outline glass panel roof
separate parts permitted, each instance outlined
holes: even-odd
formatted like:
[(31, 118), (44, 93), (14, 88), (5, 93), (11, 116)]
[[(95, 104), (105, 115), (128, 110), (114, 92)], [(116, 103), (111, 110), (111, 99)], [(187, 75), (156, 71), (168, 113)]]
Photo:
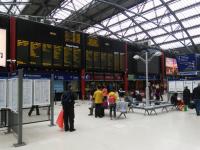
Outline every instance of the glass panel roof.
[[(144, 40), (148, 40), (152, 39), (143, 31), (145, 30), (162, 49), (168, 49), (182, 47), (192, 45), (192, 41), (196, 44), (200, 44), (200, 0), (164, 0), (164, 5), (161, 0), (148, 0), (140, 4), (129, 9), (132, 13), (129, 12), (129, 16), (138, 23), (133, 22), (130, 18), (128, 18), (121, 13), (118, 14), (112, 17), (107, 19), (102, 22), (108, 28), (119, 35), (124, 35), (124, 40), (139, 41)], [(114, 37), (112, 33), (105, 32), (104, 36), (110, 37)], [(96, 32), (97, 34), (100, 33), (103, 35), (103, 28), (102, 31)], [(169, 5), (169, 9), (165, 6), (165, 5)], [(84, 31), (88, 32), (87, 29)], [(173, 13), (170, 12), (173, 11)]]
[(56, 23), (57, 21), (58, 23), (65, 19), (73, 13), (77, 13), (75, 12), (77, 11), (89, 4), (89, 3), (93, 1), (91, 0), (65, 0), (62, 4), (61, 2), (60, 8), (57, 8), (53, 10), (49, 16), (52, 18), (56, 19)]

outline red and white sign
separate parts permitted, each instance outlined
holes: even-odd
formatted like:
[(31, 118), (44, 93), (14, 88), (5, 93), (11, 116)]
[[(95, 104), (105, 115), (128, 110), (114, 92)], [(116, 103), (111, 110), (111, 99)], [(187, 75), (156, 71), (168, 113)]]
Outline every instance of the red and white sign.
[(0, 66), (5, 67), (6, 67), (6, 30), (4, 29), (0, 29)]

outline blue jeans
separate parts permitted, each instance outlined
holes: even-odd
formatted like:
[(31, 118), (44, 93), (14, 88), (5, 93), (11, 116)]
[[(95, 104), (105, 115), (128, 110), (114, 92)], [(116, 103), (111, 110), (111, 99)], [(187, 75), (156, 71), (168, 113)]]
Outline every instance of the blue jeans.
[(198, 115), (200, 115), (200, 99), (196, 99), (195, 102), (195, 106), (197, 116)]

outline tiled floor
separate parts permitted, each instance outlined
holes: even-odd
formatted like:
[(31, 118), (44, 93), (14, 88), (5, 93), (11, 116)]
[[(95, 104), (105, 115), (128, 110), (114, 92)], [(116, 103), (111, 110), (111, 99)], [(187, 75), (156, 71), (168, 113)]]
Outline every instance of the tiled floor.
[[(36, 124), (25, 125), (23, 130), (24, 136), (24, 141), (28, 145), (18, 148), (14, 148), (11, 144), (16, 143), (16, 139), (13, 134), (5, 135), (0, 130), (0, 150), (7, 150), (11, 149), (22, 150), (123, 150), (163, 150), (200, 150), (200, 117), (195, 116), (194, 110), (183, 112), (174, 111), (167, 113), (160, 113), (156, 116), (145, 116), (141, 113), (127, 113), (127, 120), (122, 117), (118, 120), (110, 120), (108, 116), (108, 111), (106, 111), (106, 117), (102, 118), (94, 118), (94, 116), (88, 116), (88, 103), (79, 102), (79, 104), (75, 106), (76, 111), (75, 128), (78, 130), (74, 132), (62, 132), (57, 126), (51, 127), (48, 126), (49, 122), (38, 123)], [(56, 105), (55, 110), (55, 118), (62, 106)]]

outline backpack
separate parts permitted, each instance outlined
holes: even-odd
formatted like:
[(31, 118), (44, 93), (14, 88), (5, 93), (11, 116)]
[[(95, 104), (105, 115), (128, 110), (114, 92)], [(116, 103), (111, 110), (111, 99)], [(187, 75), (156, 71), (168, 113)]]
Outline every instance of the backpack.
[(110, 96), (108, 99), (109, 104), (114, 104), (115, 102), (115, 97), (114, 96)]

